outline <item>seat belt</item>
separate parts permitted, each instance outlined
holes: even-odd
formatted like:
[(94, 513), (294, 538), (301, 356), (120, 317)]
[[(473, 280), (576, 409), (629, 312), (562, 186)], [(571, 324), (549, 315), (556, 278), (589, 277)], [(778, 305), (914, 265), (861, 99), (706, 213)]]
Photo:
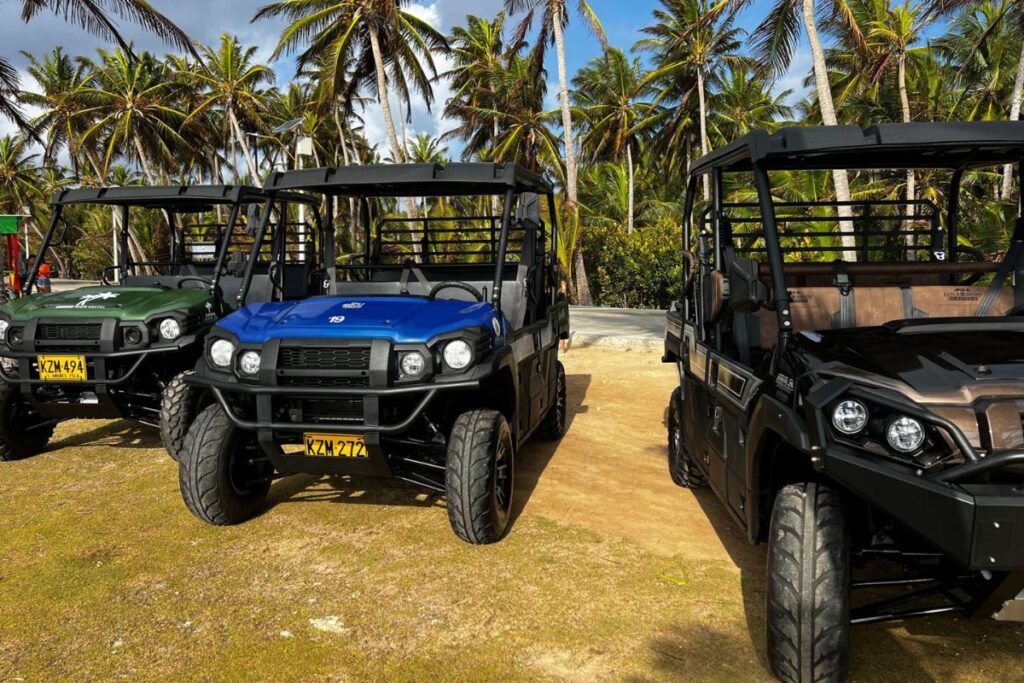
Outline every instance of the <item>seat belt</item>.
[(856, 323), (856, 318), (855, 303), (853, 293), (853, 286), (848, 274), (847, 263), (841, 259), (834, 262), (835, 273), (834, 280), (834, 285), (839, 291), (840, 296), (839, 327), (844, 328), (855, 327)]
[[(1006, 281), (1011, 271), (1017, 272), (1024, 252), (1024, 218), (1018, 216), (1016, 223), (1011, 245), (998, 269), (994, 278), (990, 284), (975, 315), (977, 317), (986, 317), (990, 310)], [(1020, 282), (1014, 282), (1015, 291), (1024, 284)]]

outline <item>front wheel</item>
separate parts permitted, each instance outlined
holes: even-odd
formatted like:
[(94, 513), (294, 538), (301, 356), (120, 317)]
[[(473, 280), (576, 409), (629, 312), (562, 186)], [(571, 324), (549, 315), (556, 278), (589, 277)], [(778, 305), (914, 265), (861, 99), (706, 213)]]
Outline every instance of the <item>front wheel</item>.
[(850, 613), (850, 583), (851, 567), (849, 530), (842, 498), (835, 490), (819, 484), (804, 483), (785, 487), (778, 495), (773, 508), (769, 534), (767, 583), (767, 641), (768, 657), (773, 673), (780, 679), (789, 683), (826, 682), (845, 680), (848, 664)]
[(272, 469), (259, 449), (254, 438), (235, 428), (219, 404), (213, 404), (204, 409), (192, 425), (186, 438), (186, 446), (179, 465), (179, 483), (182, 496), (187, 507), (198, 518), (212, 525), (233, 525), (252, 519), (264, 509), (272, 478)]
[(36, 455), (45, 449), (55, 429), (55, 421), (47, 421), (36, 414), (22, 396), (18, 387), (0, 382), (0, 461), (10, 461), (30, 457)]
[(446, 475), (446, 491), (448, 514), (453, 531), (464, 541), (474, 544), (486, 544), (498, 541), (506, 532), (510, 520), (513, 488), (513, 444), (509, 426), (504, 416), (498, 411), (481, 409), (468, 411), (459, 415), (451, 431), (447, 452)]
[(671, 396), (667, 422), (668, 426), (668, 461), (669, 471), (672, 481), (679, 486), (694, 489), (706, 487), (706, 478), (691, 457), (689, 448), (686, 442), (686, 435), (683, 429), (683, 405), (682, 392), (680, 388), (676, 388)]

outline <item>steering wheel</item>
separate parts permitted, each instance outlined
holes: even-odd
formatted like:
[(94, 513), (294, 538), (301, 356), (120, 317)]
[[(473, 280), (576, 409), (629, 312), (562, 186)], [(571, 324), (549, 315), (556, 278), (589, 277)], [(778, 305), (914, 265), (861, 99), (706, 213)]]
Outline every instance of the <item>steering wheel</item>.
[(213, 282), (211, 279), (198, 276), (184, 276), (179, 279), (177, 283), (177, 289), (184, 289), (183, 284), (189, 281), (197, 281), (202, 283), (208, 287), (212, 286)]
[(484, 295), (474, 287), (466, 283), (455, 281), (441, 282), (433, 287), (428, 294), (427, 298), (431, 300), (435, 299), (437, 294), (444, 289), (453, 288), (460, 289), (469, 293), (474, 296), (477, 302), (484, 302)]
[[(986, 261), (984, 253), (976, 248), (964, 245), (960, 245), (956, 248), (958, 252), (968, 254), (973, 257), (975, 262), (982, 262)], [(968, 286), (974, 285), (986, 274), (981, 272), (968, 275), (961, 284)]]

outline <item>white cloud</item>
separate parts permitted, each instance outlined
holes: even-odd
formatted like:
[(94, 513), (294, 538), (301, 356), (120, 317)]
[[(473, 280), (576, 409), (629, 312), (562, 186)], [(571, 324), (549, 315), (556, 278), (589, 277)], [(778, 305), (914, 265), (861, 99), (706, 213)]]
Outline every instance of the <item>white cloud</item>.
[(791, 92), (785, 103), (793, 107), (806, 97), (810, 89), (804, 82), (812, 70), (812, 58), (809, 48), (801, 45), (794, 54), (789, 67), (785, 73), (776, 80), (772, 87), (772, 94), (777, 96), (789, 89)]

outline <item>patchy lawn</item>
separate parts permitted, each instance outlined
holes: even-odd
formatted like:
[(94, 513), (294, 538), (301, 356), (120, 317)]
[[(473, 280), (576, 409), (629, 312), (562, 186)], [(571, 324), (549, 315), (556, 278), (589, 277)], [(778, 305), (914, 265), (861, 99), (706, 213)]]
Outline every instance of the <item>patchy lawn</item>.
[[(443, 501), (395, 482), (295, 477), (274, 484), (271, 509), (249, 524), (227, 529), (206, 527), (190, 515), (179, 499), (175, 464), (163, 453), (155, 433), (120, 422), (75, 422), (60, 426), (50, 451), (33, 459), (0, 465), (0, 680), (240, 680), (768, 680), (762, 659), (763, 549), (748, 546), (713, 496), (676, 489), (665, 472), (664, 412), (674, 373), (659, 363), (657, 353), (581, 349), (565, 355), (574, 417), (570, 432), (560, 445), (532, 444), (519, 455), (517, 483), (518, 518), (507, 540), (482, 549), (460, 543), (449, 529)], [(1015, 680), (1024, 661), (1024, 626), (939, 618), (854, 630), (853, 680)]]

